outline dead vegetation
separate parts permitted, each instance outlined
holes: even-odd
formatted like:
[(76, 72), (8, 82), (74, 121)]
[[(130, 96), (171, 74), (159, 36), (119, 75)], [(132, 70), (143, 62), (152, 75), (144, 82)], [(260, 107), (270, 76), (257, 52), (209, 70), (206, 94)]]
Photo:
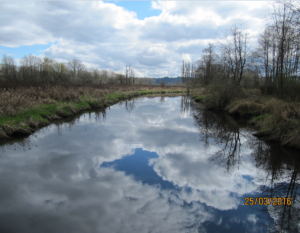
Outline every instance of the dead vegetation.
[(253, 98), (249, 99), (247, 98), (234, 101), (230, 102), (225, 109), (230, 114), (243, 116), (245, 115), (253, 117), (258, 116), (264, 114), (270, 114), (281, 120), (300, 119), (300, 103), (294, 102), (288, 102), (281, 100), (277, 99), (273, 97), (269, 99), (261, 98)]
[(284, 145), (300, 148), (300, 102), (291, 102), (278, 99), (274, 97), (262, 95), (259, 90), (251, 89), (241, 89), (242, 93), (232, 93), (230, 89), (224, 91), (217, 89), (213, 90), (208, 88), (207, 89), (201, 88), (202, 89), (194, 90), (192, 96), (195, 101), (201, 102), (207, 107), (211, 109), (221, 109), (229, 114), (249, 119), (249, 123), (257, 127), (258, 131), (255, 136), (263, 137), (266, 139), (279, 142)]
[(101, 102), (104, 104), (107, 100), (106, 95), (110, 93), (122, 93), (142, 91), (165, 91), (169, 92), (182, 89), (181, 87), (175, 86), (174, 87), (170, 86), (163, 88), (159, 86), (147, 85), (126, 86), (122, 85), (92, 85), (88, 86), (84, 85), (34, 85), (30, 86), (5, 87), (0, 88), (0, 116), (13, 116), (20, 112), (24, 111), (25, 109), (32, 108), (41, 104), (57, 104), (67, 102), (82, 102), (84, 97), (86, 99), (91, 103), (96, 102)]
[(230, 114), (237, 114), (241, 116), (252, 117), (249, 122), (249, 123), (254, 125), (258, 127), (259, 131), (255, 136), (263, 136), (270, 140), (281, 142), (283, 145), (287, 145), (300, 148), (300, 103), (294, 102), (287, 102), (275, 98), (267, 99), (262, 99), (245, 99), (234, 101), (229, 104), (226, 109)]
[(84, 85), (72, 84), (46, 85), (36, 84), (11, 86), (13, 85), (3, 85), (0, 89), (0, 139), (10, 139), (17, 136), (24, 136), (32, 134), (35, 130), (44, 126), (49, 125), (52, 121), (59, 120), (63, 118), (71, 117), (86, 110), (97, 109), (109, 106), (123, 99), (149, 94), (158, 94), (183, 93), (183, 88), (178, 86), (168, 86), (163, 88), (159, 86), (149, 85), (133, 85), (129, 86), (119, 85)]

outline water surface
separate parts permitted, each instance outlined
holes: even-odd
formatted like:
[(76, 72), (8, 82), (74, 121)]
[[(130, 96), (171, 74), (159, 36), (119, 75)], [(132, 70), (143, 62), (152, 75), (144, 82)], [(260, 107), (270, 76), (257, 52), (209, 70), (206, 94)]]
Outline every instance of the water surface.
[[(229, 117), (204, 110), (201, 106), (192, 102), (188, 97), (166, 97), (144, 98), (121, 102), (99, 113), (86, 113), (68, 122), (53, 124), (37, 132), (24, 140), (2, 145), (0, 155), (0, 232), (31, 232), (113, 233), (174, 232), (271, 232), (281, 230), (297, 232), (299, 228), (299, 152), (261, 141), (252, 136), (253, 130)], [(245, 197), (293, 197), (292, 206), (245, 206)]]

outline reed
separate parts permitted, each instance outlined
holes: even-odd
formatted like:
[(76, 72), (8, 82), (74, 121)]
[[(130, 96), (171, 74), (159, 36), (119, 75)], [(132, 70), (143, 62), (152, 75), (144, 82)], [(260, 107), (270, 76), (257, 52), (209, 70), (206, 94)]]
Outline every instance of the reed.
[(165, 87), (145, 85), (128, 86), (114, 85), (64, 85), (34, 85), (11, 87), (8, 86), (0, 88), (0, 139), (7, 139), (7, 136), (28, 135), (38, 128), (46, 125), (53, 121), (61, 118), (70, 117), (85, 110), (102, 108), (113, 104), (124, 99), (147, 94), (176, 93), (184, 92), (184, 88), (177, 86), (169, 86)]
[(281, 144), (293, 147), (300, 148), (300, 102), (290, 102), (267, 96), (263, 96), (259, 90), (242, 90), (243, 93), (231, 93), (231, 86), (226, 89), (224, 86), (222, 92), (222, 88), (213, 90), (210, 88), (199, 90), (193, 90), (192, 98), (196, 101), (201, 102), (209, 108), (217, 108), (222, 109), (229, 114), (249, 119), (249, 124), (255, 125), (259, 132), (254, 135), (258, 136), (262, 136), (266, 139), (280, 142)]

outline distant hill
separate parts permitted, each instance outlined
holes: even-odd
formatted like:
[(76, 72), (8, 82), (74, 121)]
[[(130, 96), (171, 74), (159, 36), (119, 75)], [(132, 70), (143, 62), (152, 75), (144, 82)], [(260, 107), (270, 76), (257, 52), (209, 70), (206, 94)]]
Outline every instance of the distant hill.
[(172, 85), (178, 84), (176, 83), (182, 84), (182, 80), (181, 77), (171, 78), (173, 77), (165, 77), (161, 78), (152, 78), (154, 79), (156, 84), (160, 84), (161, 81), (164, 81), (166, 85), (170, 85), (174, 84)]

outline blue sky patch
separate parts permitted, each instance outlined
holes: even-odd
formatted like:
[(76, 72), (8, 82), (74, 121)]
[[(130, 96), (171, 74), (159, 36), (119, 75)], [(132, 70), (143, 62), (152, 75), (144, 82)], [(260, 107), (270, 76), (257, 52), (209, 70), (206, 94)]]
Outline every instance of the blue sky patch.
[(149, 159), (154, 158), (158, 158), (158, 155), (154, 152), (146, 151), (141, 148), (136, 148), (134, 154), (111, 162), (103, 162), (100, 167), (111, 167), (118, 171), (124, 171), (126, 175), (132, 175), (136, 180), (140, 181), (144, 184), (153, 185), (160, 185), (164, 189), (175, 189), (176, 187), (171, 182), (164, 180), (154, 171), (153, 166), (149, 166)]
[(137, 17), (139, 20), (143, 20), (147, 17), (156, 16), (160, 15), (161, 11), (161, 10), (152, 9), (151, 6), (151, 1), (103, 1), (107, 3), (112, 3), (118, 6), (124, 7), (126, 9), (130, 11), (133, 11), (137, 13)]
[(22, 58), (26, 55), (32, 54), (33, 55), (38, 55), (43, 54), (44, 50), (50, 47), (53, 43), (48, 43), (50, 44), (42, 45), (38, 45), (24, 46), (14, 47), (16, 48), (7, 47), (0, 45), (0, 57), (2, 60), (3, 55), (9, 55), (16, 59), (17, 58)]
[(242, 175), (242, 178), (248, 180), (246, 181), (252, 182), (253, 181), (253, 177), (252, 177), (248, 175)]

